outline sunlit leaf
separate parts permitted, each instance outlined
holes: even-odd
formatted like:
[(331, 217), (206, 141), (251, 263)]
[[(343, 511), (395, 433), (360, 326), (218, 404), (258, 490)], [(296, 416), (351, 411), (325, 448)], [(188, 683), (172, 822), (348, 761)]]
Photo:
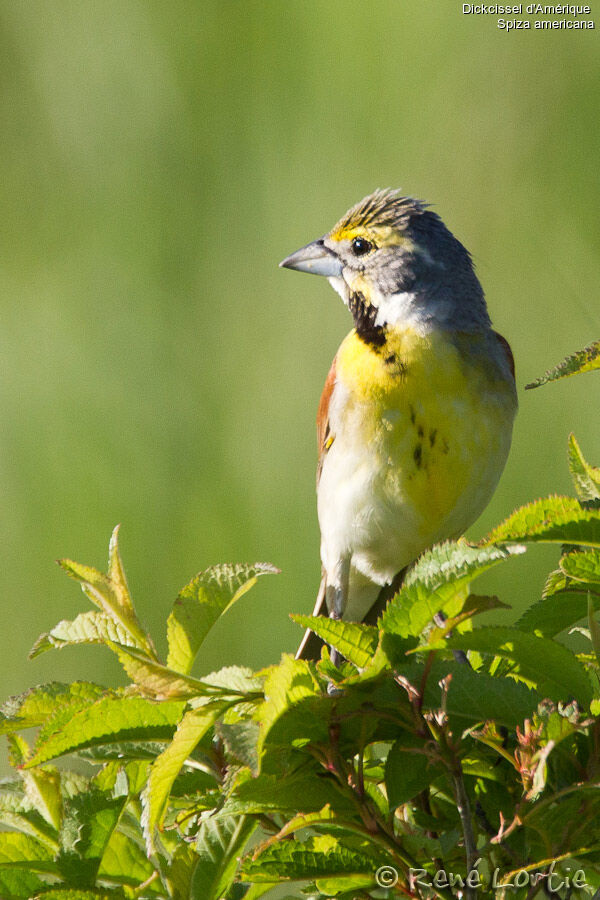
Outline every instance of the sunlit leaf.
[[(406, 638), (410, 636), (421, 637), (423, 631), (439, 612), (444, 611), (456, 615), (468, 597), (466, 590), (471, 581), (502, 561), (525, 552), (525, 548), (519, 545), (503, 547), (488, 546), (484, 547), (475, 547), (461, 541), (456, 543), (445, 543), (427, 551), (407, 573), (403, 584), (398, 593), (389, 603), (381, 619), (381, 625), (384, 631)], [(457, 610), (451, 609), (451, 604), (457, 597), (462, 601)]]
[[(303, 660), (296, 660), (285, 654), (279, 666), (272, 667), (267, 674), (264, 687), (265, 700), (257, 715), (260, 731), (258, 749), (260, 754), (267, 738), (279, 719), (291, 708), (310, 698), (317, 698), (323, 696), (318, 682), (310, 667), (309, 663)], [(327, 735), (327, 725), (307, 709), (305, 715), (306, 735), (304, 739), (305, 742)]]
[(106, 694), (106, 689), (98, 685), (87, 682), (75, 682), (68, 684), (55, 682), (33, 688), (25, 693), (9, 698), (0, 710), (0, 734), (43, 724), (48, 718), (56, 715), (63, 709), (74, 712), (92, 704)]
[(46, 845), (26, 834), (11, 832), (0, 832), (0, 870), (6, 867), (17, 867), (36, 872), (57, 873), (57, 868), (53, 858), (54, 854)]
[(94, 604), (109, 617), (122, 626), (129, 634), (134, 644), (149, 655), (155, 656), (154, 648), (138, 620), (129, 592), (123, 571), (118, 549), (118, 526), (114, 529), (111, 539), (109, 553), (109, 574), (105, 575), (93, 567), (85, 566), (68, 559), (58, 560), (59, 564), (68, 575), (80, 583), (83, 591)]
[(584, 507), (578, 500), (565, 496), (552, 496), (534, 501), (518, 509), (503, 522), (489, 533), (485, 540), (484, 544), (511, 541), (559, 543), (581, 545), (600, 546), (600, 509)]
[(226, 691), (194, 677), (181, 674), (149, 658), (144, 654), (132, 648), (128, 648), (115, 644), (111, 644), (126, 672), (132, 680), (143, 692), (160, 700), (190, 699), (203, 696), (222, 696)]
[(309, 628), (330, 645), (336, 648), (348, 661), (361, 668), (367, 665), (371, 660), (377, 647), (378, 639), (378, 629), (371, 626), (331, 619), (325, 616), (318, 617), (292, 614), (291, 619), (304, 628)]
[[(155, 871), (154, 867), (140, 845), (129, 837), (118, 830), (114, 830), (102, 855), (102, 861), (98, 871), (98, 878), (120, 885), (136, 887), (151, 878)], [(156, 883), (157, 890), (160, 890), (160, 881)]]
[(161, 826), (165, 814), (170, 792), (176, 777), (187, 759), (204, 736), (222, 714), (227, 705), (222, 702), (218, 702), (187, 711), (181, 720), (171, 742), (153, 764), (147, 784), (142, 796), (144, 810), (142, 820), (149, 853), (154, 851), (154, 831)]
[(552, 381), (575, 374), (587, 372), (600, 368), (600, 341), (596, 341), (583, 349), (568, 356), (564, 359), (556, 366), (550, 369), (543, 375), (525, 386), (525, 389), (532, 389)]
[(578, 552), (568, 553), (563, 556), (560, 561), (560, 568), (567, 576), (575, 581), (589, 583), (596, 586), (600, 584), (600, 549), (591, 549)]
[(124, 645), (137, 646), (128, 631), (117, 621), (101, 612), (89, 611), (79, 615), (72, 621), (62, 620), (49, 632), (41, 635), (33, 646), (28, 657), (32, 659), (51, 648), (61, 649), (69, 645), (82, 644), (102, 644), (111, 641)]
[(581, 501), (592, 501), (600, 499), (600, 468), (591, 466), (585, 459), (580, 448), (575, 436), (571, 433), (569, 437), (568, 450), (569, 466), (577, 494)]
[(107, 696), (77, 712), (66, 722), (61, 722), (59, 730), (53, 731), (50, 721), (44, 734), (37, 742), (34, 753), (26, 765), (30, 767), (79, 749), (120, 741), (143, 739), (170, 739), (181, 717), (184, 703), (174, 701), (158, 703), (136, 696), (123, 697)]
[(474, 650), (507, 658), (518, 666), (517, 670), (520, 675), (536, 684), (539, 691), (552, 699), (564, 701), (572, 697), (587, 708), (592, 698), (591, 683), (583, 667), (570, 650), (557, 642), (510, 627), (488, 626), (453, 636), (447, 640), (445, 646), (453, 649)]
[(169, 650), (167, 664), (170, 669), (186, 674), (190, 671), (197, 653), (204, 639), (219, 617), (230, 608), (232, 604), (254, 585), (258, 577), (265, 574), (275, 574), (280, 571), (268, 563), (258, 563), (254, 565), (223, 565), (213, 567), (199, 574), (179, 593), (167, 621), (167, 637)]
[(368, 875), (374, 883), (374, 875), (380, 865), (390, 860), (379, 848), (366, 842), (362, 851), (344, 845), (341, 841), (329, 835), (310, 838), (303, 842), (289, 840), (270, 845), (254, 859), (243, 861), (242, 878), (251, 882), (288, 881), (335, 877), (340, 875), (353, 876)]

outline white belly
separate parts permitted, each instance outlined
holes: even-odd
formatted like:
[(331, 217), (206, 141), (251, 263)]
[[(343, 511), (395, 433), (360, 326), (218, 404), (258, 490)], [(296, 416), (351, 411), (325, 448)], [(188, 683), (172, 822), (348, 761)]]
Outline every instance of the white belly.
[[(372, 406), (353, 403), (338, 385), (330, 410), (331, 432), (336, 436), (323, 462), (318, 492), (318, 511), (321, 534), (321, 557), (329, 585), (339, 583), (340, 565), (349, 564), (348, 600), (343, 618), (359, 621), (367, 612), (382, 585), (390, 583), (396, 574), (434, 543), (461, 535), (485, 508), (495, 488), (506, 460), (510, 444), (512, 417), (505, 396), (478, 397), (476, 414), (468, 397), (454, 401), (443, 397), (443, 428), (440, 424), (439, 398), (429, 407), (417, 403), (377, 415), (374, 426)], [(433, 424), (438, 426), (432, 445)]]

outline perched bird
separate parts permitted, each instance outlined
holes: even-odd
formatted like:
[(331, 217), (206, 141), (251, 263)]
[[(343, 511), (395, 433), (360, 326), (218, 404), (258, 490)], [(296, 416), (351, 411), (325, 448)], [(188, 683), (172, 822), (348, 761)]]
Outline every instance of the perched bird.
[[(317, 426), (319, 454), (317, 476), (318, 515), (321, 533), (322, 580), (315, 612), (353, 621), (363, 621), (383, 588), (428, 547), (446, 539), (456, 539), (475, 521), (490, 500), (506, 462), (517, 405), (513, 358), (508, 342), (492, 329), (483, 292), (468, 252), (427, 205), (393, 190), (377, 190), (352, 207), (330, 232), (282, 260), (280, 266), (327, 277), (350, 311), (355, 325), (340, 346), (326, 380), (318, 409)], [(307, 632), (298, 656), (310, 656), (316, 653), (315, 636)]]

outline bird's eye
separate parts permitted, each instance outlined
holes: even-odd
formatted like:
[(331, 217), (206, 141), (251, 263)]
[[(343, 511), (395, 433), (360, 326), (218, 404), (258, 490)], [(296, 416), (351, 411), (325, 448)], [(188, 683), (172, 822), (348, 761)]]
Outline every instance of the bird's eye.
[(362, 237), (355, 237), (351, 243), (351, 247), (352, 251), (355, 256), (363, 256), (374, 249), (374, 244)]

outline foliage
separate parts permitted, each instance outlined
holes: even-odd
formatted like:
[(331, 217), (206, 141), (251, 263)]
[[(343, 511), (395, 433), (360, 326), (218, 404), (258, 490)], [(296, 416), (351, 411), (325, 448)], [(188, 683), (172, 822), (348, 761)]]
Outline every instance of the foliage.
[[(498, 885), (497, 896), (526, 897), (564, 881), (578, 873), (576, 888), (593, 893), (600, 885), (600, 627), (595, 618), (600, 599), (600, 478), (571, 435), (568, 456), (577, 498), (551, 496), (519, 508), (476, 547), (461, 540), (431, 548), (412, 568), (375, 627), (295, 615), (298, 625), (311, 627), (345, 656), (340, 668), (334, 666), (326, 649), (316, 664), (286, 656), (260, 673), (233, 666), (198, 678), (189, 672), (212, 625), (260, 576), (278, 572), (268, 564), (217, 567), (197, 575), (176, 598), (166, 626), (167, 657), (163, 663), (136, 615), (113, 532), (107, 573), (66, 560), (60, 563), (98, 609), (62, 622), (35, 643), (32, 655), (77, 644), (101, 643), (116, 655), (131, 683), (116, 691), (87, 682), (43, 684), (5, 702), (0, 718), (16, 775), (0, 783), (0, 897), (37, 899), (143, 898), (256, 900), (284, 882), (296, 896), (352, 898), (407, 896), (475, 897), (475, 884)], [(502, 605), (497, 598), (469, 593), (472, 581), (493, 566), (503, 566), (538, 542), (563, 544), (558, 568), (549, 575), (542, 597), (511, 626), (477, 625), (474, 618)], [(586, 644), (576, 653), (558, 637), (575, 628)], [(54, 763), (67, 757), (80, 761), (75, 772)], [(36, 729), (30, 743), (21, 732)]]

